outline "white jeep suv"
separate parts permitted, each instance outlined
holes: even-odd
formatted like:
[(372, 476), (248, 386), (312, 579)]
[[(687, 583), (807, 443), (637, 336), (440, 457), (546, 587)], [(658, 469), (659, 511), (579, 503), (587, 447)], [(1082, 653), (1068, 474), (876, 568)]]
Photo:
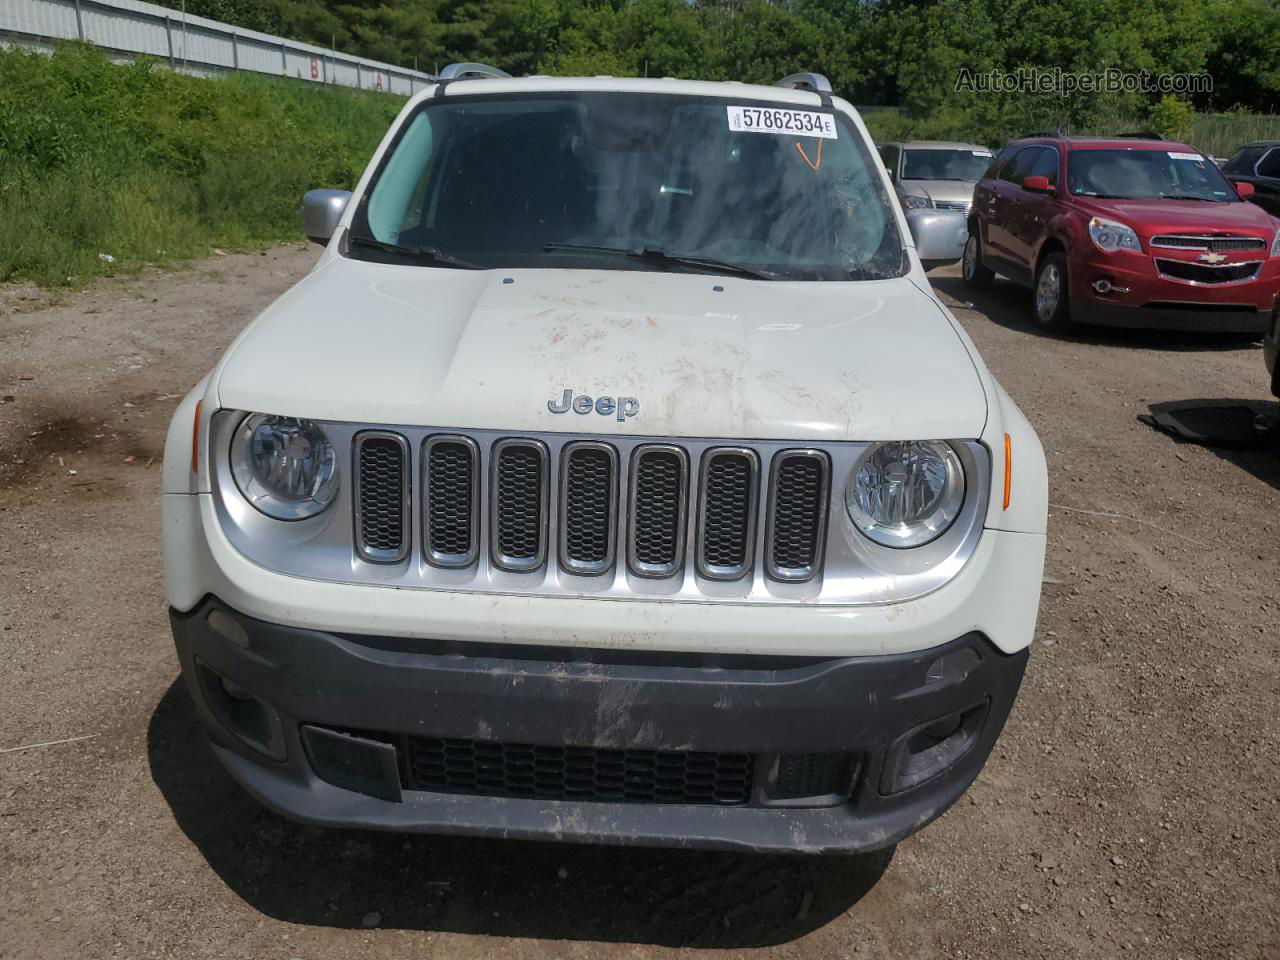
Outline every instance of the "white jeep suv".
[(303, 205), (309, 235), (328, 244), (311, 274), (262, 312), (179, 407), (169, 432), (163, 477), (166, 590), (181, 667), (218, 756), (243, 787), (270, 807), (303, 821), (349, 827), (766, 850), (853, 851), (887, 847), (952, 805), (978, 774), (1012, 707), (1034, 633), (1045, 545), (1047, 471), (1038, 438), (925, 280), (920, 251), (859, 116), (818, 74), (793, 75), (773, 87), (671, 80), (522, 78), (470, 63), (450, 68), (402, 109), (354, 192), (314, 191)]

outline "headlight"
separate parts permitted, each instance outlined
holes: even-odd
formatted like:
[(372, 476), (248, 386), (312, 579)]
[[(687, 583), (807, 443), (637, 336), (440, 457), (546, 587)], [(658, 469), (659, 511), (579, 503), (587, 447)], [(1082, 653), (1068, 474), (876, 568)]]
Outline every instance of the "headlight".
[(1104, 252), (1115, 252), (1121, 250), (1140, 252), (1141, 246), (1138, 236), (1129, 226), (1119, 222), (1099, 217), (1092, 217), (1089, 223), (1089, 232), (1094, 245)]
[(918, 208), (931, 208), (933, 204), (930, 198), (924, 196), (908, 195), (903, 195), (902, 199), (904, 205), (907, 209)]
[(1275, 257), (1280, 255), (1280, 231), (1278, 231), (1271, 247), (1270, 256)]
[(262, 513), (280, 520), (298, 520), (318, 514), (331, 503), (338, 490), (337, 458), (334, 448), (318, 425), (309, 420), (250, 413), (241, 423), (234, 433), (231, 448), (231, 469), (237, 485), (244, 497)]
[(859, 458), (846, 484), (844, 498), (849, 517), (860, 532), (876, 543), (895, 548), (917, 547), (936, 539), (948, 529), (960, 511), (965, 496), (965, 476), (959, 458), (950, 445), (940, 441), (878, 442)]

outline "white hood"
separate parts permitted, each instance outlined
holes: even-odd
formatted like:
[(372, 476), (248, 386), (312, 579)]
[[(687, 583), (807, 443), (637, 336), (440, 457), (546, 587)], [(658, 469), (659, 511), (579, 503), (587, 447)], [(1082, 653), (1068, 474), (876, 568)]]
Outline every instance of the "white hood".
[[(439, 427), (632, 435), (801, 440), (960, 438), (979, 437), (987, 416), (984, 388), (968, 349), (940, 306), (907, 278), (872, 282), (765, 282), (726, 276), (629, 271), (528, 269), (474, 271), (382, 264), (335, 258), (325, 263), (269, 307), (229, 350), (215, 375), (216, 400), (223, 407), (321, 419)], [(547, 402), (561, 403), (565, 390), (594, 397), (637, 398), (635, 415), (553, 413)]]

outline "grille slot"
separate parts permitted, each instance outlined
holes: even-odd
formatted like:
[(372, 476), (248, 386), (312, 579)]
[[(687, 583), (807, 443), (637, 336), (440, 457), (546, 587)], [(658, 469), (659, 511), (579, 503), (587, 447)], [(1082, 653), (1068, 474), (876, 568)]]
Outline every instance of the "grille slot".
[(492, 456), (491, 553), (495, 565), (510, 571), (526, 572), (542, 567), (546, 554), (547, 476), (547, 455), (545, 447), (537, 441), (522, 439), (501, 439), (494, 444)]
[(402, 560), (408, 555), (410, 534), (410, 485), (408, 475), (408, 444), (404, 437), (397, 434), (378, 431), (365, 431), (355, 437), (354, 500), (355, 504), (354, 517), (357, 552), (363, 560), (376, 563), (394, 563)]
[(410, 736), (405, 738), (405, 787), (413, 790), (566, 800), (729, 805), (741, 805), (749, 802), (755, 763), (752, 754), (531, 745), (519, 743)]
[(789, 450), (778, 453), (773, 459), (769, 498), (769, 527), (766, 539), (766, 571), (772, 579), (787, 581), (806, 581), (815, 575), (821, 560), (827, 517), (829, 465), (825, 454), (817, 450)]
[(602, 443), (578, 442), (565, 448), (561, 465), (559, 515), (560, 530), (559, 543), (560, 565), (570, 572), (585, 575), (598, 575), (606, 572), (613, 566), (617, 523), (617, 453), (611, 446)]
[(1266, 248), (1266, 241), (1258, 238), (1220, 236), (1167, 235), (1152, 237), (1151, 246), (1164, 248), (1194, 250), (1202, 250), (1220, 253), (1262, 250)]
[(845, 754), (823, 753), (793, 753), (779, 755), (777, 772), (771, 793), (778, 799), (791, 799), (834, 795), (847, 796), (851, 791), (851, 786), (856, 767), (851, 756)]
[(632, 572), (645, 577), (665, 577), (673, 575), (681, 569), (683, 562), (687, 508), (688, 458), (683, 448), (662, 444), (651, 444), (637, 448), (631, 462), (628, 558)]
[(1261, 266), (1261, 261), (1216, 265), (1203, 264), (1187, 261), (1155, 258), (1157, 272), (1166, 277), (1183, 281), (1204, 284), (1221, 284), (1245, 282), (1255, 277)]
[(751, 571), (755, 548), (755, 529), (758, 499), (758, 457), (748, 448), (721, 448), (708, 451), (703, 460), (699, 497), (700, 510), (697, 549), (697, 565), (700, 574), (710, 579), (725, 580), (739, 579)]
[(478, 551), (479, 452), (476, 443), (468, 437), (449, 435), (436, 435), (428, 438), (423, 449), (424, 500), (423, 507), (423, 536), (427, 560), (436, 567), (466, 567), (475, 561)]

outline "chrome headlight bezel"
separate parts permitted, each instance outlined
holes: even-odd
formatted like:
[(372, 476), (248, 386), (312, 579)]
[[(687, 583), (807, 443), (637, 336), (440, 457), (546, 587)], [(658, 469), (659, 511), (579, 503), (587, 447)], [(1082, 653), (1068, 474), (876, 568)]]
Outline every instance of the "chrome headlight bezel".
[[(299, 521), (321, 514), (335, 501), (340, 485), (340, 476), (338, 452), (319, 424), (310, 420), (257, 413), (251, 413), (244, 416), (232, 434), (229, 455), (229, 467), (237, 488), (246, 501), (264, 515), (280, 521)], [(287, 424), (290, 428), (309, 435), (308, 442), (321, 447), (315, 479), (305, 496), (291, 497), (283, 494), (263, 475), (254, 461), (252, 445), (258, 430), (274, 424)]]
[(1088, 226), (1090, 238), (1096, 248), (1106, 253), (1125, 252), (1142, 253), (1141, 241), (1133, 228), (1121, 222), (1102, 217), (1095, 216), (1090, 219)]
[(933, 208), (935, 203), (927, 196), (908, 194), (902, 194), (902, 201), (905, 209), (920, 209)]
[[(427, 559), (422, 523), (426, 506), (421, 450), (441, 429), (359, 421), (317, 421), (337, 452), (342, 478), (333, 502), (319, 514), (287, 523), (263, 513), (246, 499), (233, 476), (230, 455), (236, 430), (249, 414), (242, 409), (217, 409), (209, 416), (209, 507), (226, 543), (250, 562), (273, 573), (321, 582), (556, 597), (613, 596), (674, 602), (870, 606), (909, 601), (928, 595), (956, 578), (979, 552), (992, 499), (992, 449), (978, 438), (953, 438), (947, 441), (958, 455), (966, 477), (965, 501), (959, 515), (945, 532), (926, 545), (898, 550), (874, 542), (856, 528), (840, 500), (850, 471), (871, 444), (867, 441), (833, 441), (810, 444), (830, 457), (826, 525), (820, 574), (802, 582), (774, 581), (764, 574), (767, 540), (768, 473), (776, 456), (801, 448), (796, 442), (754, 439), (739, 440), (613, 435), (607, 440), (618, 452), (620, 467), (644, 444), (662, 441), (686, 448), (692, 465), (713, 449), (742, 446), (753, 450), (760, 459), (758, 507), (753, 570), (740, 580), (721, 581), (706, 577), (693, 562), (695, 550), (689, 547), (686, 575), (669, 581), (620, 576), (579, 576), (566, 573), (553, 577), (497, 570), (481, 537), (475, 561), (467, 568), (440, 568)], [(400, 433), (410, 445), (412, 539), (409, 554), (399, 563), (371, 563), (357, 552), (356, 501), (357, 437), (371, 429)], [(487, 459), (495, 442), (518, 435), (509, 430), (465, 427), (456, 434), (470, 438)], [(538, 432), (530, 437), (548, 445), (550, 465), (561, 464), (565, 446), (581, 440), (581, 434)], [(479, 524), (489, 523), (488, 463), (478, 478)], [(690, 492), (690, 511), (701, 494)], [(559, 490), (553, 473), (550, 490)]]
[[(855, 529), (870, 541), (884, 547), (906, 550), (921, 547), (938, 540), (953, 526), (965, 505), (967, 480), (962, 461), (953, 445), (947, 441), (925, 440), (921, 441), (891, 441), (871, 444), (856, 461), (846, 479), (843, 494), (845, 510)], [(913, 452), (930, 460), (942, 474), (941, 488), (926, 512), (910, 522), (892, 521), (881, 515), (875, 515), (876, 508), (866, 502), (864, 486), (859, 482), (871, 471), (883, 468), (883, 457), (901, 456), (905, 448), (914, 448)], [(917, 474), (917, 486), (923, 475)]]

